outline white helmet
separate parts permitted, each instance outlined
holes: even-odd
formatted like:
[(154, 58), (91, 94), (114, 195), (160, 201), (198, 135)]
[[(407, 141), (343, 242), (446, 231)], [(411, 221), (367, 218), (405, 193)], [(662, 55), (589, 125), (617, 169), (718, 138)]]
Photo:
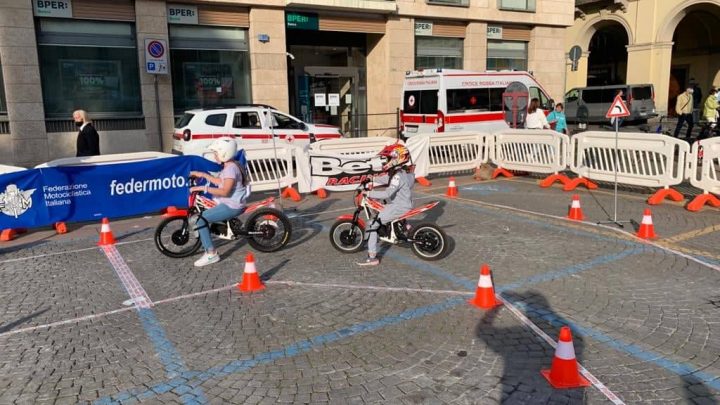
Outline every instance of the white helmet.
[(234, 138), (229, 137), (223, 137), (214, 141), (207, 149), (210, 152), (216, 152), (217, 156), (221, 163), (229, 161), (233, 159), (237, 153), (237, 145)]

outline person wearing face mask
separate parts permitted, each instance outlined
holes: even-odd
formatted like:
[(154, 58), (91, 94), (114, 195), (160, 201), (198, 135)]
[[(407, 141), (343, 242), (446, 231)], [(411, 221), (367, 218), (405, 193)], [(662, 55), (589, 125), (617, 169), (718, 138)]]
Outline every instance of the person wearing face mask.
[(76, 157), (88, 156), (93, 156), (100, 155), (99, 144), (99, 135), (93, 126), (91, 121), (86, 111), (82, 110), (77, 110), (73, 112), (73, 119), (76, 125), (79, 129), (76, 146), (77, 150)]
[(678, 115), (677, 125), (674, 132), (674, 137), (678, 138), (681, 130), (685, 122), (689, 123), (686, 135), (687, 140), (691, 138), (691, 133), (694, 125), (693, 116), (693, 94), (694, 90), (689, 85), (685, 92), (679, 95), (676, 102), (676, 112)]

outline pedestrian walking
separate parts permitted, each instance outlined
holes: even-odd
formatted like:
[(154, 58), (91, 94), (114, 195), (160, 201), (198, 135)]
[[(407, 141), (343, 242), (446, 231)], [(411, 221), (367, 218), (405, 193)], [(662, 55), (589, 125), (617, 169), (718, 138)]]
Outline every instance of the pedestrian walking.
[(76, 125), (79, 129), (76, 148), (77, 152), (76, 157), (89, 156), (93, 156), (100, 155), (99, 142), (99, 135), (92, 123), (87, 112), (83, 110), (77, 110), (73, 112), (73, 119)]
[(567, 124), (566, 117), (564, 113), (564, 107), (562, 103), (557, 103), (554, 110), (546, 117), (551, 126), (554, 124), (554, 130), (563, 134), (567, 134)]
[(678, 138), (681, 130), (685, 122), (687, 122), (688, 126), (686, 138), (690, 139), (694, 123), (692, 114), (693, 110), (693, 93), (694, 91), (692, 87), (688, 86), (685, 92), (681, 93), (677, 98), (676, 105), (676, 110), (678, 117), (677, 125), (674, 132), (674, 137)]
[(544, 112), (540, 107), (539, 98), (533, 98), (529, 104), (528, 113), (526, 118), (525, 127), (528, 129), (549, 129), (550, 127)]

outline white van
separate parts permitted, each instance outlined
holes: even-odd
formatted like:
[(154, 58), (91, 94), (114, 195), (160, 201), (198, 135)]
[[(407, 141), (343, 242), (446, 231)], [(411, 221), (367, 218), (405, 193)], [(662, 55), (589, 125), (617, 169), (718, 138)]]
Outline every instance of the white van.
[(419, 133), (436, 133), (475, 130), (490, 132), (508, 128), (504, 119), (502, 95), (509, 84), (521, 81), (529, 90), (529, 99), (538, 98), (542, 108), (548, 112), (551, 107), (548, 94), (531, 74), (520, 71), (489, 71), (485, 73), (461, 70), (445, 69), (430, 69), (406, 73), (403, 85), (401, 107), (401, 133), (407, 138)]

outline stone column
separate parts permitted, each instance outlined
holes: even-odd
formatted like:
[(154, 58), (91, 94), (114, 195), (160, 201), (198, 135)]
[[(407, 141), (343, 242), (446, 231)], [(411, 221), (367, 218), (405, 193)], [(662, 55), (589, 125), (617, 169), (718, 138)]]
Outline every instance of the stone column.
[(463, 66), (465, 70), (480, 71), (485, 71), (487, 68), (487, 23), (475, 22), (468, 23), (466, 30), (466, 35), (464, 41), (464, 57)]
[[(414, 20), (410, 18), (401, 18), (390, 16), (386, 24), (386, 31), (383, 36), (368, 36), (367, 75), (367, 98), (369, 114), (380, 114), (395, 113), (400, 105), (401, 90), (406, 71), (414, 70)], [(368, 128), (394, 128), (397, 119), (394, 114), (375, 116), (369, 116), (367, 122)], [(369, 131), (368, 136), (395, 136), (396, 132), (392, 130)]]
[(627, 83), (634, 84), (652, 83), (654, 85), (656, 110), (660, 114), (667, 115), (668, 107), (669, 81), (672, 62), (672, 42), (658, 43), (634, 45), (627, 47), (628, 57), (628, 71)]
[(565, 66), (564, 59), (566, 53), (564, 49), (564, 28), (541, 27), (537, 25), (532, 31), (530, 43), (528, 45), (528, 70), (533, 72), (534, 76), (541, 85), (550, 93), (549, 96), (558, 101), (563, 99), (564, 93), (564, 70)]
[[(250, 24), (248, 40), (250, 51), (251, 84), (252, 98), (254, 103), (268, 104), (282, 111), (289, 112), (288, 76), (284, 10), (278, 9), (250, 8)], [(263, 43), (258, 40), (258, 34), (268, 34), (269, 42)]]
[[(145, 38), (166, 40), (169, 48), (167, 19), (165, 2), (160, 2), (148, 0), (135, 0), (136, 18), (136, 30), (137, 36), (142, 106), (145, 119), (147, 150), (170, 152), (172, 148), (172, 135), (174, 127), (174, 119), (172, 93), (172, 83), (169, 65), (167, 74), (155, 75), (146, 73), (145, 49)], [(157, 75), (160, 110), (160, 128), (158, 128), (158, 118), (154, 80)], [(162, 148), (160, 144), (160, 134), (162, 134)], [(169, 49), (165, 49), (168, 54), (169, 63)]]
[(2, 66), (10, 126), (10, 135), (4, 134), (0, 135), (0, 162), (26, 167), (32, 167), (48, 160), (48, 141), (44, 119), (44, 113), (36, 39), (33, 16), (32, 2), (23, 0), (0, 0), (0, 59)]

